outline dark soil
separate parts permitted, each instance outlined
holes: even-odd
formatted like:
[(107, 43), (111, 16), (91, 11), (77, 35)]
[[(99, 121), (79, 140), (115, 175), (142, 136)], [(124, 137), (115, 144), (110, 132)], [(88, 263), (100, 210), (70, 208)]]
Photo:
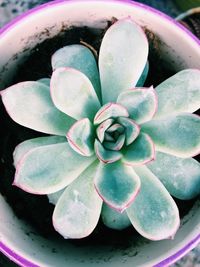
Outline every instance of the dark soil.
[[(18, 125), (11, 120), (4, 109), (2, 103), (0, 103), (0, 122), (1, 126), (0, 135), (0, 170), (1, 174), (0, 179), (0, 191), (4, 196), (13, 209), (16, 215), (20, 218), (26, 220), (33, 225), (34, 228), (45, 237), (54, 236), (60, 237), (53, 228), (51, 219), (54, 207), (53, 205), (49, 203), (47, 197), (29, 194), (16, 187), (12, 186), (15, 170), (13, 166), (13, 159), (12, 154), (16, 145), (27, 139), (45, 135)], [(13, 84), (17, 82), (28, 80), (35, 80), (46, 77), (50, 77), (52, 72), (50, 59), (53, 53), (58, 49), (66, 45), (73, 44), (77, 44), (83, 41), (94, 47), (98, 51), (104, 31), (85, 27), (81, 28), (72, 28), (67, 31), (61, 32), (59, 36), (45, 41), (33, 49), (29, 58), (18, 68)], [(123, 231), (117, 231), (106, 228), (100, 221), (94, 232), (88, 237), (82, 240), (74, 240), (75, 244), (79, 245), (88, 244), (88, 242), (102, 244), (106, 244), (110, 243), (116, 245), (127, 245), (127, 238), (133, 235), (139, 235), (134, 231), (133, 227), (127, 229)], [(152, 33), (147, 32), (150, 43), (150, 56), (149, 54), (150, 70), (145, 86), (156, 85), (172, 75), (175, 71), (167, 69), (159, 53), (159, 41)], [(184, 201), (176, 200), (182, 216), (187, 213), (195, 201)]]
[(189, 15), (186, 17), (181, 21), (180, 22), (185, 26), (195, 35), (200, 39), (200, 12), (199, 12)]

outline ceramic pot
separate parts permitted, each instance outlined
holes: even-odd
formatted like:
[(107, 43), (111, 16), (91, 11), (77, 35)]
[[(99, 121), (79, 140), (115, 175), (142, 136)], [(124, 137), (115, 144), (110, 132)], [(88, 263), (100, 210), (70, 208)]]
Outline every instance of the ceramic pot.
[[(142, 26), (147, 28), (159, 37), (160, 41), (160, 49), (162, 56), (166, 63), (176, 71), (186, 68), (200, 68), (200, 43), (197, 38), (171, 18), (147, 6), (131, 1), (100, 1), (78, 0), (72, 1), (58, 0), (46, 4), (36, 8), (19, 17), (15, 20), (0, 30), (0, 49), (1, 53), (0, 62), (0, 86), (2, 90), (11, 80), (17, 66), (29, 53), (31, 49), (39, 42), (58, 34), (63, 27), (78, 26), (85, 26), (103, 28), (107, 25), (107, 21), (114, 17), (118, 19), (130, 16), (134, 20)], [(200, 201), (197, 200), (194, 206), (182, 220), (181, 225), (174, 239), (155, 242), (146, 240), (141, 238), (137, 240), (131, 237), (126, 246), (122, 248), (98, 245), (94, 246), (76, 246), (64, 239), (54, 240), (50, 238), (45, 238), (34, 232), (28, 224), (16, 217), (11, 208), (6, 202), (3, 196), (0, 195), (0, 250), (12, 260), (21, 266), (32, 267), (80, 267), (84, 266), (89, 267), (95, 266), (108, 267), (135, 266), (139, 267), (146, 266), (168, 266), (180, 258), (195, 246), (200, 240)]]

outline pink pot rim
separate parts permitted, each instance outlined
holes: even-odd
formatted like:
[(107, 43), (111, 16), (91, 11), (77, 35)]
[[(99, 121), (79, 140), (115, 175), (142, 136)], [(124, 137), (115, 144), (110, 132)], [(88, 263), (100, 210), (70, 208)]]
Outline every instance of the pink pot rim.
[[(155, 9), (144, 4), (129, 0), (95, 0), (92, 2), (121, 2), (124, 4), (138, 7), (139, 8), (148, 10), (151, 13), (153, 13), (165, 20), (169, 23), (178, 28), (183, 32), (185, 32), (192, 41), (196, 43), (200, 46), (200, 40), (195, 36), (188, 30), (178, 22), (172, 18), (165, 14)], [(65, 2), (89, 2), (92, 0), (55, 0), (50, 2), (43, 4), (28, 11), (17, 17), (0, 29), (0, 39), (8, 32), (20, 22), (27, 18), (28, 16), (44, 10), (61, 4)], [(187, 244), (178, 251), (172, 255), (163, 260), (153, 267), (164, 267), (174, 263), (195, 247), (200, 241), (200, 234), (199, 234)], [(39, 266), (30, 261), (16, 253), (16, 252), (7, 246), (2, 242), (0, 242), (0, 251), (11, 260), (16, 263), (20, 266), (25, 267), (39, 267)]]

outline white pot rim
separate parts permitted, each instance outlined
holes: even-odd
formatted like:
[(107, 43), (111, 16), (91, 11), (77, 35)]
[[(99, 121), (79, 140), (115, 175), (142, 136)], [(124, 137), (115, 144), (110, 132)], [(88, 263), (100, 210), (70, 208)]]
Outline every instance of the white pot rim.
[[(183, 26), (177, 22), (177, 21), (161, 12), (153, 8), (143, 4), (129, 0), (54, 0), (54, 1), (41, 5), (26, 12), (16, 18), (2, 28), (0, 30), (0, 39), (21, 22), (27, 19), (27, 17), (32, 16), (36, 13), (41, 12), (47, 9), (51, 9), (56, 6), (73, 2), (80, 2), (81, 4), (91, 2), (114, 2), (112, 3), (120, 2), (126, 5), (136, 6), (138, 8), (144, 9), (151, 13), (153, 13), (182, 32), (184, 32), (190, 40), (200, 46), (200, 40), (195, 36), (188, 30)], [(168, 266), (178, 260), (186, 254), (196, 246), (200, 241), (200, 233), (196, 236), (188, 243), (178, 251), (172, 255), (164, 259), (160, 262), (153, 267), (161, 267)], [(28, 267), (40, 267), (19, 255), (11, 248), (10, 248), (0, 241), (0, 251), (10, 259), (14, 262), (21, 266)]]

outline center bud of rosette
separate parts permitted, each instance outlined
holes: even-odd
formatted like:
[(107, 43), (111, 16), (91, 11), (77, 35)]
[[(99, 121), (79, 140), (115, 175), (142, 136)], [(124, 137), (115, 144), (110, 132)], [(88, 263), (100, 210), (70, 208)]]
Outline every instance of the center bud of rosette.
[(94, 146), (96, 154), (99, 159), (100, 160), (105, 163), (111, 163), (118, 160), (122, 158), (124, 148), (125, 150), (127, 145), (128, 147), (138, 136), (140, 131), (140, 127), (136, 124), (134, 120), (130, 119), (128, 112), (126, 108), (119, 104), (113, 103), (108, 103), (101, 108), (97, 113), (94, 119), (94, 124), (97, 125), (96, 132), (95, 146)]
[(111, 163), (116, 161), (122, 158), (123, 154), (123, 150), (126, 150), (126, 147), (130, 146), (138, 136), (140, 132), (140, 128), (134, 120), (129, 118), (128, 112), (126, 108), (120, 104), (114, 103), (109, 103), (101, 107), (101, 108), (96, 114), (92, 123), (87, 117), (78, 121), (72, 126), (67, 134), (68, 141), (70, 145), (75, 151), (84, 156), (90, 156), (96, 153), (97, 158), (104, 163)]

